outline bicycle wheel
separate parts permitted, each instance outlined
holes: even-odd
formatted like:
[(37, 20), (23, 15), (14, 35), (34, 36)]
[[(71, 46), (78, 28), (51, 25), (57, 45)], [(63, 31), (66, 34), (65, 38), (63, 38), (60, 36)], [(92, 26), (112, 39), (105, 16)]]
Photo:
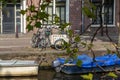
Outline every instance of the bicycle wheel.
[(66, 48), (64, 44), (66, 42), (62, 39), (57, 39), (59, 40), (56, 40), (54, 45), (56, 50), (64, 50)]
[(45, 39), (41, 39), (38, 43), (38, 48), (42, 50), (42, 49), (46, 48), (46, 40)]

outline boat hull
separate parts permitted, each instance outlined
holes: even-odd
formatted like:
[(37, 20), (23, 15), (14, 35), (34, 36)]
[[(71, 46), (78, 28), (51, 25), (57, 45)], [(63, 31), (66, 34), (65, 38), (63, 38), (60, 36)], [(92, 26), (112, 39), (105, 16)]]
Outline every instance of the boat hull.
[(61, 72), (68, 74), (80, 74), (87, 73), (100, 72), (108, 72), (118, 70), (120, 70), (120, 65), (116, 65), (108, 66), (100, 67), (86, 68), (80, 67), (73, 65), (75, 66), (71, 66), (63, 65), (65, 66), (61, 68)]
[(34, 61), (14, 61), (2, 60), (4, 61), (0, 61), (0, 76), (33, 76), (38, 75), (38, 64), (34, 63)]
[[(91, 72), (89, 73), (96, 72), (107, 72), (111, 71), (120, 70), (120, 58), (115, 54), (109, 54), (101, 56), (98, 56), (94, 58), (94, 62), (93, 59), (93, 58), (85, 54), (84, 54), (77, 56), (77, 58), (75, 59), (70, 58), (66, 64), (66, 61), (68, 59), (62, 58), (58, 58), (52, 62), (52, 66), (55, 68), (56, 72), (60, 72), (61, 71), (67, 74), (78, 74), (83, 73), (87, 73)], [(82, 61), (82, 65), (81, 63), (80, 68), (77, 64), (78, 61)]]

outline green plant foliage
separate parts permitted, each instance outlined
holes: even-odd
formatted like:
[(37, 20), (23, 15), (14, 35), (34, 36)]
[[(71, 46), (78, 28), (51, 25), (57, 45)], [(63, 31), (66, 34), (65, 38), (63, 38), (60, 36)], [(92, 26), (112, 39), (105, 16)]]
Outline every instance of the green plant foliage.
[(26, 28), (27, 30), (28, 28), (28, 32), (29, 31), (33, 30), (33, 26), (29, 24), (28, 24)]
[(35, 23), (36, 28), (40, 28), (42, 24), (41, 23), (40, 21)]
[(82, 61), (81, 60), (77, 60), (76, 66), (77, 65), (79, 67), (81, 67), (82, 63)]
[(17, 0), (12, 0), (12, 3), (15, 5), (17, 2)]
[(75, 36), (74, 42), (75, 41), (76, 42), (80, 42), (80, 36), (79, 35)]
[(74, 52), (72, 53), (77, 53), (79, 51), (78, 48), (74, 48), (72, 51)]
[(64, 30), (66, 28), (68, 28), (66, 27), (72, 25), (69, 23), (64, 23), (60, 25), (61, 30)]
[(96, 17), (94, 13), (94, 10), (96, 10), (96, 6), (91, 2), (87, 0), (85, 0), (85, 5), (87, 6), (82, 7), (83, 14), (89, 18), (95, 19)]
[(5, 0), (0, 0), (0, 2), (4, 3), (1, 5), (6, 6), (7, 5), (7, 1)]
[(56, 15), (54, 15), (53, 25), (54, 24), (59, 24), (60, 22), (60, 17), (59, 17)]
[(113, 52), (111, 50), (107, 48), (107, 54), (109, 54)]
[(27, 11), (26, 10), (22, 10), (19, 12), (23, 15), (25, 15)]
[(68, 30), (67, 32), (69, 37), (71, 37), (69, 38), (73, 37), (73, 30)]
[(35, 10), (35, 6), (34, 5), (30, 5), (32, 6), (29, 6), (29, 10), (32, 12), (36, 11)]
[(45, 12), (40, 12), (39, 10), (37, 17), (38, 18), (44, 21), (48, 20), (49, 14)]
[(89, 73), (90, 74), (82, 75), (81, 76), (82, 78), (86, 80), (92, 80), (93, 78), (93, 74)]
[(44, 2), (41, 6), (41, 10), (44, 11), (45, 11), (46, 7), (50, 6), (49, 5), (49, 3), (48, 2)]
[(69, 48), (67, 48), (66, 51), (68, 54), (73, 52), (71, 50), (70, 48)]
[(91, 49), (93, 46), (93, 44), (91, 43), (87, 45), (88, 50), (92, 50)]
[[(87, 43), (86, 42), (82, 42), (81, 40), (81, 44), (86, 47), (87, 45)], [(92, 46), (91, 45), (91, 47), (92, 47)]]
[(95, 14), (86, 6), (85, 5), (82, 9), (84, 14), (89, 18), (96, 18)]
[(113, 72), (109, 72), (107, 75), (108, 77), (117, 78), (118, 76)]

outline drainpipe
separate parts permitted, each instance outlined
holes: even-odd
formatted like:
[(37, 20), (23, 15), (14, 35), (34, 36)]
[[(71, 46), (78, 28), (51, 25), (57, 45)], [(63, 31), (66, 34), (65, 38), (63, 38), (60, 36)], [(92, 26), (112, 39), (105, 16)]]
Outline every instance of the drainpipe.
[[(120, 8), (119, 8), (118, 17), (119, 18), (118, 21), (117, 25), (119, 30), (118, 33), (118, 46), (120, 49)], [(117, 6), (120, 7), (120, 0), (119, 1), (119, 6)]]
[[(82, 34), (84, 31), (84, 16), (82, 11), (82, 21), (81, 32)], [(84, 0), (80, 0), (83, 2), (81, 2), (82, 4), (82, 9), (84, 6)]]
[[(22, 25), (23, 29), (23, 33), (26, 33), (26, 15), (27, 14), (23, 15), (23, 27)], [(23, 0), (23, 10), (27, 9), (26, 8), (26, 0)]]
[[(53, 0), (53, 22), (55, 17), (56, 11), (56, 0)], [(54, 21), (52, 26), (55, 26), (54, 22), (55, 23)]]
[(18, 26), (16, 26), (16, 33), (15, 37), (18, 38), (19, 37), (18, 32)]
[(54, 16), (56, 12), (56, 8), (55, 10), (56, 6), (56, 0), (53, 0), (53, 14)]

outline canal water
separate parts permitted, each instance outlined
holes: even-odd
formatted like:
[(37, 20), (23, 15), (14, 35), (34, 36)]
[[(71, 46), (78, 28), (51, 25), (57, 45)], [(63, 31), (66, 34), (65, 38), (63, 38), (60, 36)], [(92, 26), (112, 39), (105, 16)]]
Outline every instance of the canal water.
[[(63, 73), (57, 73), (53, 70), (40, 70), (39, 74), (37, 75), (39, 76), (25, 77), (0, 77), (0, 80), (85, 80), (79, 76), (81, 75), (67, 75)], [(105, 74), (101, 73), (103, 74), (100, 73), (96, 73), (98, 74), (94, 74), (94, 79), (92, 80), (120, 80), (119, 75), (117, 79), (113, 79), (109, 77), (103, 78), (101, 78), (101, 76), (105, 76)]]

